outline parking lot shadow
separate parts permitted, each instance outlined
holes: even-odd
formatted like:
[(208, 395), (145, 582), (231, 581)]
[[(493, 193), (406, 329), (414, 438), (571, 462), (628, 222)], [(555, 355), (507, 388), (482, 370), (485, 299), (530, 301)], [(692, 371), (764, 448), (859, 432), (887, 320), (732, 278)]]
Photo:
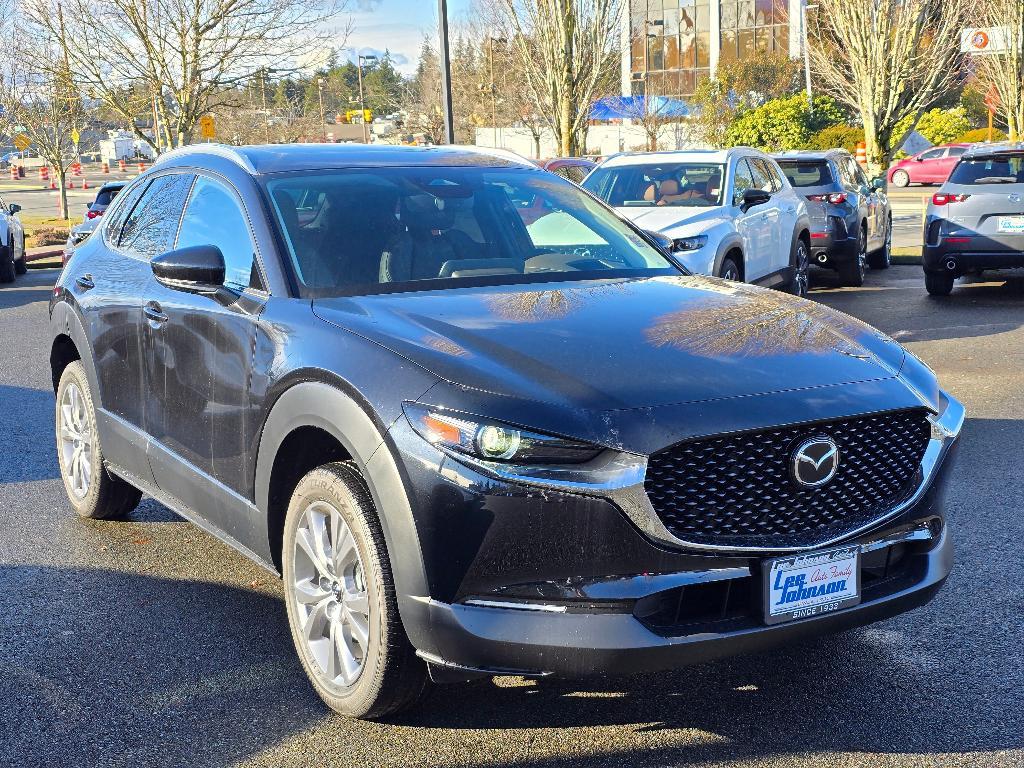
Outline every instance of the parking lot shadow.
[(31, 271), (25, 276), (17, 278), (16, 283), (0, 285), (0, 312), (9, 309), (13, 309), (38, 302), (47, 302), (50, 298), (52, 286), (60, 273), (56, 270), (48, 270)]
[(18, 386), (0, 385), (0, 404), (5, 417), (0, 427), (0, 445), (3, 445), (4, 460), (0, 462), (0, 484), (35, 481), (55, 478), (59, 478), (53, 425), (55, 402), (52, 391)]

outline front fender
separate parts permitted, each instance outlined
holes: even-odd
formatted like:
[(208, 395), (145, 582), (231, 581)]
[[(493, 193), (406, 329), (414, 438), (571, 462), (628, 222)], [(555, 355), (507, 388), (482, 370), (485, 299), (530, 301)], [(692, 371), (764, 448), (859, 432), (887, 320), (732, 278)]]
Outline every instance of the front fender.
[[(365, 478), (380, 519), (403, 618), (422, 603), (415, 598), (429, 595), (419, 539), (411, 508), (399, 468), (377, 425), (355, 399), (336, 387), (320, 382), (304, 381), (291, 386), (275, 402), (263, 428), (258, 451), (255, 480), (255, 502), (269, 535), (269, 496), (271, 473), (275, 458), (286, 437), (299, 427), (316, 427), (333, 436), (349, 453)], [(268, 562), (274, 562), (268, 535), (259, 554)], [(412, 634), (419, 622), (405, 621), (410, 637), (419, 648)]]

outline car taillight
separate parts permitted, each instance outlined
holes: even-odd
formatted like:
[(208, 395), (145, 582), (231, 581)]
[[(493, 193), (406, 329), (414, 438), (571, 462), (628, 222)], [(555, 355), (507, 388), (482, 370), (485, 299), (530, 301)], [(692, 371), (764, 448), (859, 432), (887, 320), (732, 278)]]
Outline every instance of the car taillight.
[(846, 193), (832, 193), (828, 194), (809, 195), (807, 200), (818, 202), (827, 202), (833, 204), (841, 204), (845, 202), (847, 198)]
[(952, 203), (964, 202), (971, 196), (967, 194), (958, 194), (934, 193), (932, 199), (932, 203), (935, 205), (940, 206)]
[(102, 215), (102, 212), (99, 211), (89, 210), (86, 215), (88, 219), (93, 219), (98, 217)]

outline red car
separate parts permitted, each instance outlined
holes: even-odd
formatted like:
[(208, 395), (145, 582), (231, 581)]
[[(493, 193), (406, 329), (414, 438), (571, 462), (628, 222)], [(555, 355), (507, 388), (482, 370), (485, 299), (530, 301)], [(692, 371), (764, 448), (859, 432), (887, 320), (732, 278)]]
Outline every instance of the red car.
[(906, 187), (911, 183), (934, 184), (944, 184), (959, 159), (970, 145), (965, 143), (952, 144), (936, 146), (897, 162), (888, 171), (888, 181), (898, 187)]

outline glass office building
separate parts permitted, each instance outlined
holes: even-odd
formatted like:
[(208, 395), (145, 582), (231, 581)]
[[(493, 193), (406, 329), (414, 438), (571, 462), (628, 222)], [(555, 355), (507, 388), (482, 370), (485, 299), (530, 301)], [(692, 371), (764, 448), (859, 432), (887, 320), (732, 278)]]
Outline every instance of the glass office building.
[(800, 55), (800, 0), (629, 0), (622, 26), (623, 62), (622, 66), (623, 94), (630, 95), (651, 94), (682, 97), (692, 95), (698, 83), (711, 75), (720, 64), (748, 57), (758, 50), (772, 51), (794, 56)]

